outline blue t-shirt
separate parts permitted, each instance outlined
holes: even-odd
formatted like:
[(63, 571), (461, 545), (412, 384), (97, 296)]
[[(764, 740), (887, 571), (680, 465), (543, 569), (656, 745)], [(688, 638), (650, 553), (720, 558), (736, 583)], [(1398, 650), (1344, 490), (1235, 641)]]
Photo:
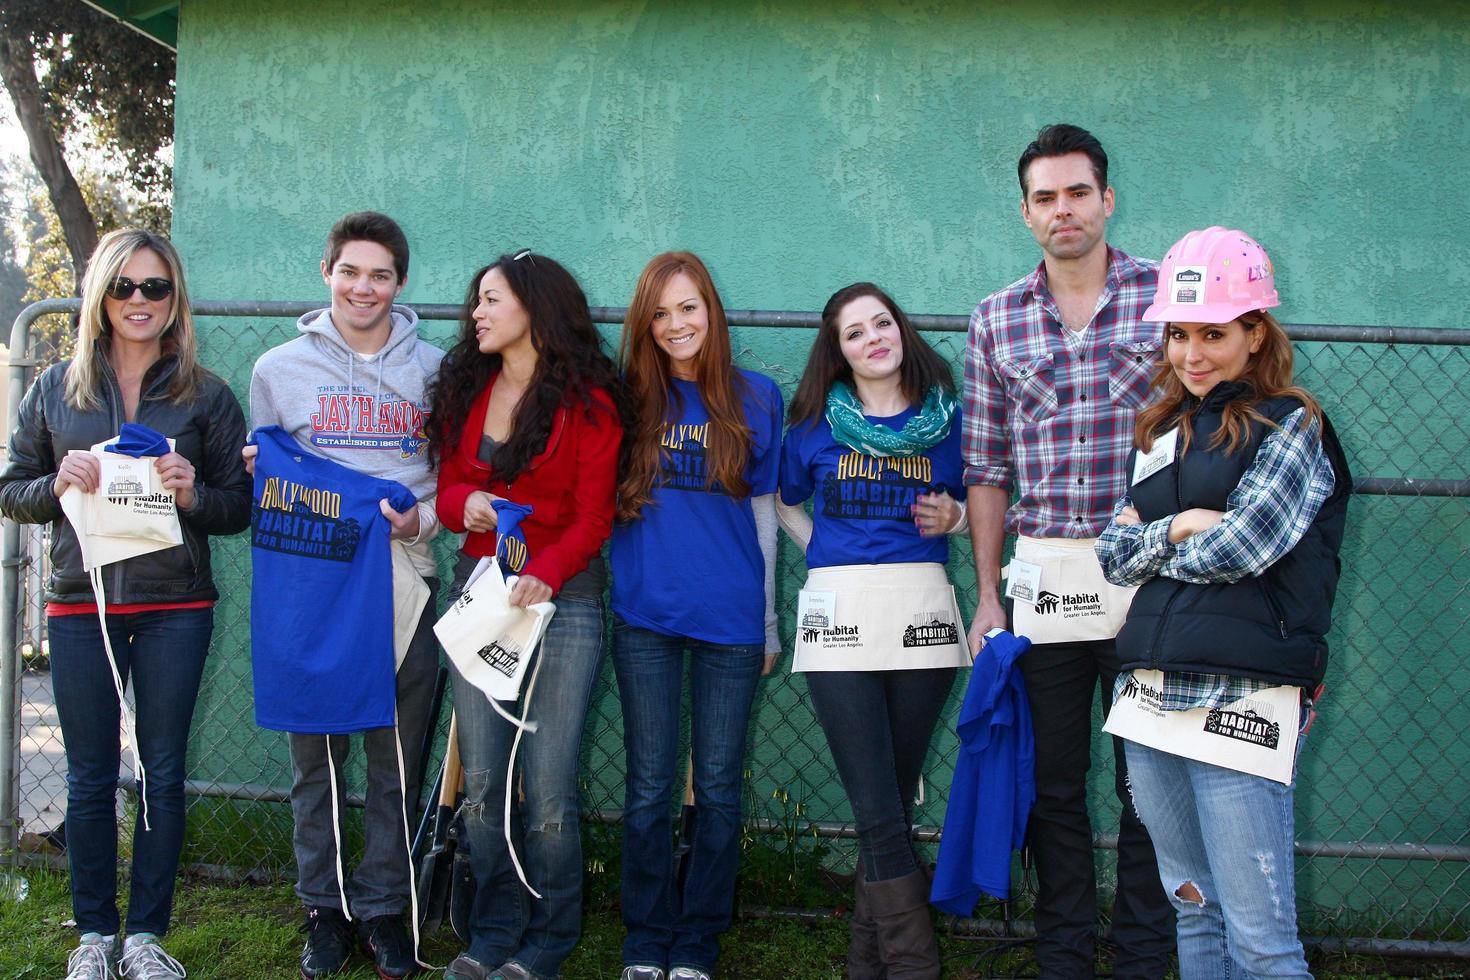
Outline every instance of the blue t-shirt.
[[(611, 537), (612, 609), (628, 624), (664, 634), (723, 644), (760, 644), (764, 642), (764, 569), (750, 497), (733, 498), (719, 486), (706, 487), (707, 412), (695, 383), (675, 379), (670, 412), (663, 431), (663, 470), (639, 519), (616, 526)], [(751, 454), (744, 471), (754, 497), (776, 491), (783, 401), (777, 385), (765, 375), (741, 369), (744, 419), (753, 432)]]
[[(911, 509), (921, 494), (942, 491), (959, 500), (964, 498), (960, 444), (962, 427), (961, 412), (956, 411), (946, 438), (920, 455), (905, 457), (874, 457), (838, 444), (824, 415), (813, 424), (801, 423), (787, 431), (782, 450), (781, 498), (788, 505), (800, 504), (815, 494), (812, 537), (806, 553), (808, 568), (844, 565), (947, 561), (948, 535), (921, 538)], [(899, 430), (918, 412), (917, 407), (888, 418), (868, 416), (869, 420)]]
[(395, 725), (396, 694), (390, 526), (378, 507), (383, 498), (400, 513), (414, 507), (415, 495), (398, 482), (371, 477), (305, 451), (279, 426), (268, 426), (253, 433), (260, 452), (256, 458), (252, 515), (252, 653), (257, 725), (268, 729), (301, 733), (344, 734)]

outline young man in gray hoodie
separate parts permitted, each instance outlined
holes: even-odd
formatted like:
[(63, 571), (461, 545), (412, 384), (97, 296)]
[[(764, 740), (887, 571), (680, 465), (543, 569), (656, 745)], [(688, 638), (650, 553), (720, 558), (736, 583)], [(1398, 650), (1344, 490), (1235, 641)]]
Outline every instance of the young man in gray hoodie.
[[(331, 293), (331, 306), (300, 317), (300, 337), (267, 351), (254, 366), (249, 395), (253, 426), (281, 425), (304, 449), (367, 475), (400, 482), (417, 497), (417, 506), (400, 514), (382, 500), (380, 507), (434, 595), (438, 574), (429, 543), (440, 527), (433, 501), (436, 485), (426, 453), (427, 388), (443, 352), (417, 336), (417, 314), (394, 302), (406, 282), (410, 252), (404, 232), (390, 217), (374, 212), (357, 212), (341, 218), (330, 231), (320, 272)], [(354, 940), (343, 906), (349, 907), (360, 938), (383, 977), (403, 977), (416, 970), (416, 954), (402, 915), (410, 906), (410, 857), (405, 842), (404, 794), (400, 786), (400, 745), (406, 787), (418, 786), (418, 749), (426, 729), (438, 662), (432, 599), (422, 615), (397, 677), (398, 729), (372, 729), (362, 736), (367, 765), (364, 853), (343, 894), (337, 871), (342, 828), (332, 826), (333, 814), (345, 812), (342, 778), (349, 739), (330, 740), (338, 794), (334, 810), (326, 737), (291, 733), (293, 840), (298, 870), (297, 893), (307, 907), (307, 941), (300, 963), (304, 977), (326, 976), (344, 968)], [(246, 447), (246, 457), (253, 465), (254, 447)]]

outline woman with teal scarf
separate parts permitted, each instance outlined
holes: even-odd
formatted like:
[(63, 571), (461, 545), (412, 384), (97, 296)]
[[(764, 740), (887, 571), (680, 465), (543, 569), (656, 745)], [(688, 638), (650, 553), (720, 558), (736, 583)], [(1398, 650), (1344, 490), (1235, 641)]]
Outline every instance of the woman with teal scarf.
[[(794, 671), (805, 672), (813, 706), (852, 807), (860, 853), (847, 973), (853, 978), (938, 978), (938, 951), (928, 909), (928, 878), (912, 844), (912, 807), (934, 727), (953, 686), (956, 668), (970, 663), (963, 622), (944, 570), (949, 534), (967, 531), (959, 434), (962, 429), (950, 367), (923, 341), (893, 299), (872, 283), (856, 283), (832, 295), (789, 413), (790, 426), (783, 444), (778, 514), (785, 529), (805, 550), (810, 575), (799, 599)], [(811, 516), (800, 505), (813, 498)]]

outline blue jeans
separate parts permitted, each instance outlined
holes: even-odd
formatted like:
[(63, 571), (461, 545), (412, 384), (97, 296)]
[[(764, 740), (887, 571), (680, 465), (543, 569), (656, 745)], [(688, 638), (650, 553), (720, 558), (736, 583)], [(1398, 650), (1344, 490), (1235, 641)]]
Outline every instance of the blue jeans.
[(1294, 883), (1294, 783), (1289, 785), (1173, 755), (1128, 741), (1126, 748), (1134, 804), (1154, 843), (1162, 882), (1177, 915), (1177, 940), (1181, 978), (1291, 977), (1310, 978), (1297, 930)]
[[(438, 670), (438, 645), (433, 630), (438, 577), (425, 579), (431, 593), (403, 661), (396, 671), (397, 728), (374, 728), (360, 734), (367, 768), (361, 861), (345, 884), (351, 913), (361, 919), (400, 914), (410, 906), (410, 856), (405, 837), (405, 819), (411, 828), (418, 798), (405, 799), (404, 788), (411, 797), (420, 787), (420, 750), (426, 729), (434, 720), (429, 717)], [(306, 906), (341, 908), (343, 883), (337, 878), (338, 843), (345, 835), (347, 781), (343, 773), (353, 736), (292, 733), (288, 737), (294, 779), (290, 793), (293, 816), (293, 848), (299, 875), (295, 891)], [(336, 779), (338, 829), (333, 829), (332, 777), (328, 767), (328, 743)], [(404, 784), (400, 787), (398, 746), (403, 752)]]
[[(722, 645), (657, 633), (615, 620), (613, 656), (621, 698), (627, 765), (623, 827), (622, 912), (627, 934), (624, 944), (624, 963), (694, 967), (711, 973), (719, 954), (718, 936), (730, 926), (740, 852), (742, 771), (752, 703), (764, 660), (762, 645)], [(697, 813), (682, 890), (676, 881), (671, 848), (671, 802), (676, 794), (684, 652), (690, 655), (691, 727)]]
[[(108, 631), (120, 676), (133, 689), (138, 747), (144, 770), (149, 830), (144, 830), (141, 806), (135, 823), (127, 932), (164, 934), (169, 928), (175, 880), (185, 829), (184, 781), (188, 736), (213, 626), (212, 608), (108, 615)], [(68, 800), (65, 826), (75, 920), (79, 931), (112, 935), (119, 931), (116, 876), (117, 854), (116, 796), (121, 752), (119, 734), (120, 710), (95, 613), (47, 617), (53, 688), (66, 751)]]
[(493, 711), (486, 696), (452, 668), (460, 753), (465, 772), (466, 798), (461, 816), (477, 888), (470, 918), (469, 956), (494, 968), (512, 960), (539, 976), (555, 976), (580, 937), (583, 869), (579, 821), (577, 778), (580, 747), (591, 693), (601, 662), (604, 616), (600, 598), (557, 596), (557, 610), (535, 656), (541, 660), (529, 716), (539, 729), (522, 737), (516, 764), (524, 797), (512, 826), (523, 830), (517, 849), (528, 880), (543, 897), (534, 900), (517, 879), (504, 836), (503, 821), (508, 762), (516, 729)]
[(869, 883), (899, 878), (921, 869), (912, 844), (912, 807), (932, 733), (953, 685), (956, 667), (886, 671), (826, 671), (805, 673), (811, 699), (854, 813), (863, 873)]

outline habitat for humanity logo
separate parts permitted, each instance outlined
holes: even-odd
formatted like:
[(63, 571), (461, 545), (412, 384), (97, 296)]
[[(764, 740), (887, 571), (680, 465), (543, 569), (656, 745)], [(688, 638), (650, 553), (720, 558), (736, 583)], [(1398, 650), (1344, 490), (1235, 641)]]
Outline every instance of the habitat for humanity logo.
[(1132, 698), (1137, 699), (1142, 705), (1146, 705), (1160, 711), (1163, 710), (1163, 691), (1138, 681), (1136, 672), (1132, 672), (1129, 676), (1117, 699), (1122, 700)]
[(933, 484), (932, 460), (924, 456), (902, 457), (876, 457), (854, 450), (841, 455), (834, 470), (822, 479), (820, 508), (825, 516), (847, 520), (891, 520), (913, 523), (912, 506), (920, 494), (927, 492), (941, 492), (943, 488)]
[(944, 613), (926, 613), (916, 619), (914, 623), (905, 628), (902, 639), (902, 646), (906, 648), (936, 645), (951, 645), (959, 643), (958, 630), (955, 623), (943, 621)]
[(142, 495), (140, 486), (138, 495), (122, 496), (106, 496), (108, 502), (119, 507), (129, 508), (137, 516), (168, 517), (176, 513), (176, 502), (173, 493), (158, 492)]
[(1103, 610), (1099, 593), (1076, 593), (1058, 594), (1043, 590), (1039, 595), (1034, 606), (1037, 615), (1049, 615), (1060, 614), (1062, 620), (1101, 614)]
[(341, 562), (352, 562), (363, 532), (358, 520), (341, 518), (341, 494), (308, 486), (278, 477), (267, 477), (259, 499), (255, 501), (252, 510), (252, 546), (288, 554)]
[(496, 640), (477, 650), (477, 656), (490, 667), (508, 678), (513, 677), (520, 662), (522, 650), (516, 645)]
[(861, 645), (859, 630), (856, 626), (839, 626), (827, 628), (802, 627), (802, 643), (813, 644), (820, 644), (823, 648), (844, 647), (857, 647)]
[(1209, 733), (1243, 741), (1272, 750), (1278, 749), (1280, 740), (1280, 724), (1263, 717), (1251, 708), (1240, 711), (1213, 708), (1207, 715), (1204, 730)]

